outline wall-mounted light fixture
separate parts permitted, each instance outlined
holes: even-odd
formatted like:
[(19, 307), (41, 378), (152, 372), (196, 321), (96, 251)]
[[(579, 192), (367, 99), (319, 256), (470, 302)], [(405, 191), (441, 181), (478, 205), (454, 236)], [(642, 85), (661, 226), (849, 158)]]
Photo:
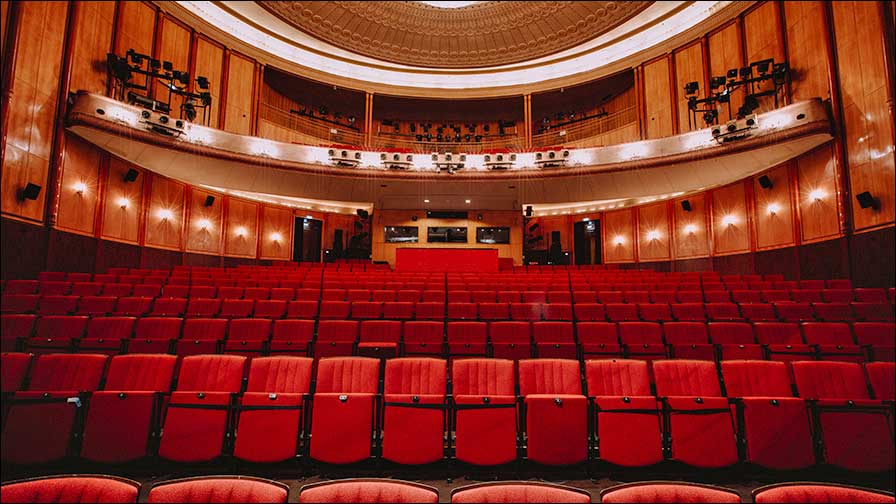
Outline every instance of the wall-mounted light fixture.
[(73, 184), (73, 188), (76, 194), (83, 195), (87, 188), (87, 186), (84, 182), (80, 181)]
[(235, 232), (236, 236), (240, 237), (244, 237), (247, 233), (247, 231), (245, 227), (240, 226), (236, 228)]
[(809, 198), (814, 201), (820, 201), (824, 199), (827, 195), (826, 191), (822, 189), (813, 189), (809, 194)]
[(725, 215), (722, 219), (722, 224), (726, 226), (734, 226), (737, 222), (737, 217), (732, 214), (728, 214), (730, 215)]
[(661, 235), (659, 231), (657, 230), (650, 230), (652, 231), (647, 232), (646, 236), (647, 240), (652, 241), (659, 240)]
[(157, 216), (158, 216), (160, 220), (165, 221), (169, 220), (173, 218), (173, 212), (169, 209), (161, 209), (157, 212)]
[(624, 236), (618, 235), (614, 237), (613, 243), (616, 245), (623, 245), (625, 242)]
[(127, 209), (130, 203), (129, 199), (125, 197), (119, 197), (117, 200), (117, 204), (123, 209)]
[(694, 234), (697, 230), (697, 226), (693, 224), (688, 224), (683, 228), (684, 232), (690, 235)]
[(775, 203), (769, 203), (767, 207), (767, 213), (770, 215), (775, 215), (781, 210), (781, 206), (779, 204)]
[(211, 225), (210, 221), (207, 219), (200, 219), (197, 223), (198, 227), (202, 230), (207, 230)]
[(280, 233), (276, 232), (275, 232), (270, 235), (272, 241), (274, 242), (278, 242), (282, 239), (282, 235)]

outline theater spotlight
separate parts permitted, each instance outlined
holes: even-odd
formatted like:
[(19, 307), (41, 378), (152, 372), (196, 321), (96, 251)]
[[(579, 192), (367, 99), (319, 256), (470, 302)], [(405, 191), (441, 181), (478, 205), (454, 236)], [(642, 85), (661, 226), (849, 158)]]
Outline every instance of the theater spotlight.
[(184, 72), (176, 70), (172, 72), (172, 76), (173, 80), (179, 82), (184, 86), (188, 85), (190, 80), (188, 72)]
[(711, 78), (710, 83), (710, 87), (711, 89), (715, 89), (724, 86), (726, 82), (726, 78), (723, 76), (715, 76)]
[(194, 105), (191, 103), (187, 102), (183, 104), (184, 115), (187, 120), (193, 122), (197, 116), (197, 112)]
[(718, 111), (714, 109), (704, 112), (703, 117), (704, 122), (708, 125), (715, 123), (718, 117)]
[(197, 85), (200, 90), (208, 90), (209, 88), (209, 81), (207, 77), (202, 76), (198, 76), (197, 75), (196, 80)]
[(169, 61), (163, 61), (162, 63), (162, 67), (164, 71), (171, 72), (173, 71), (173, 64)]
[(752, 76), (752, 68), (748, 66), (744, 67), (740, 68), (739, 72), (741, 79), (746, 79)]
[(699, 83), (696, 81), (695, 81), (687, 83), (684, 87), (684, 90), (686, 95), (696, 95), (699, 89)]
[(781, 84), (785, 81), (787, 73), (789, 72), (789, 66), (787, 62), (780, 63), (775, 63), (773, 67), (772, 74), (773, 80), (777, 83)]
[(753, 95), (746, 95), (744, 102), (738, 111), (738, 116), (742, 118), (750, 114), (759, 107), (759, 103), (757, 98)]
[(733, 69), (729, 69), (726, 74), (726, 76), (729, 81), (732, 80), (736, 80), (738, 76), (739, 71), (738, 67)]
[(129, 81), (132, 77), (131, 69), (126, 59), (119, 57), (112, 53), (107, 53), (107, 65), (114, 78), (120, 81), (125, 82)]
[(773, 63), (773, 59), (766, 59), (750, 63), (750, 67), (755, 67), (758, 73), (762, 76), (767, 75)]
[(688, 99), (688, 109), (692, 111), (696, 111), (697, 107), (697, 100), (696, 96), (689, 96)]

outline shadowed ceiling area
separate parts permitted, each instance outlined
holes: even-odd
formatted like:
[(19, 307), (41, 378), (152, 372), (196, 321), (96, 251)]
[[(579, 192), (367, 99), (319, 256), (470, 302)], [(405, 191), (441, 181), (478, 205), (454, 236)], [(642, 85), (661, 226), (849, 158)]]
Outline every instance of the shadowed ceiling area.
[(259, 5), (289, 24), (313, 36), (346, 50), (370, 57), (406, 65), (441, 68), (472, 68), (508, 64), (531, 60), (571, 48), (599, 36), (620, 25), (648, 7), (652, 1), (604, 1), (582, 2), (540, 1), (485, 1), (444, 8), (422, 2), (342, 1), (312, 2), (282, 1), (257, 1)]

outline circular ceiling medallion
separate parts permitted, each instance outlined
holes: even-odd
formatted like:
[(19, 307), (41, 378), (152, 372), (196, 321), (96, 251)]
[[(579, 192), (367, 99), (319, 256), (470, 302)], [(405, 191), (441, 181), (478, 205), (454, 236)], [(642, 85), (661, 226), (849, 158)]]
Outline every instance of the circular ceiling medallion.
[(289, 24), (316, 38), (343, 49), (369, 57), (404, 65), (433, 68), (478, 68), (517, 63), (542, 57), (574, 47), (599, 36), (627, 21), (650, 5), (651, 1), (592, 1), (586, 2), (564, 1), (491, 1), (469, 2), (371, 1), (284, 1), (258, 0), (257, 4)]

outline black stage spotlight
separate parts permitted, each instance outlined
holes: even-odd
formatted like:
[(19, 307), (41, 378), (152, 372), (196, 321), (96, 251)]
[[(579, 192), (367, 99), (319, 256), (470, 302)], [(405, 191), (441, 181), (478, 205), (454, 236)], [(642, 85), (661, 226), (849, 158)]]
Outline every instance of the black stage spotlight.
[(139, 171), (136, 170), (132, 168), (125, 173), (124, 177), (124, 181), (127, 182), (134, 182), (137, 178), (139, 175)]
[(715, 89), (724, 86), (726, 82), (726, 78), (723, 76), (716, 76), (711, 78), (710, 83), (710, 87), (711, 89)]
[(160, 61), (156, 59), (150, 59), (149, 61), (149, 65), (154, 71), (159, 69), (162, 65)]
[(865, 209), (870, 208), (877, 209), (879, 202), (869, 191), (865, 191), (856, 195), (856, 198), (861, 208)]
[(729, 69), (726, 74), (726, 75), (729, 80), (733, 80), (737, 79), (738, 75), (738, 70), (739, 69), (735, 68), (733, 69)]
[(727, 89), (726, 90), (719, 93), (716, 97), (717, 102), (720, 103), (730, 103), (730, 99), (731, 95)]
[(741, 79), (745, 79), (751, 76), (752, 74), (752, 68), (748, 66), (740, 68), (739, 72)]
[(210, 195), (208, 196), (207, 196), (204, 202), (204, 206), (206, 207), (210, 207), (214, 204), (215, 198), (215, 197)]
[(715, 123), (718, 117), (718, 111), (714, 109), (704, 112), (703, 117), (704, 122), (708, 125)]
[(197, 112), (193, 104), (188, 102), (183, 104), (185, 118), (189, 121), (194, 121), (197, 115)]
[(744, 100), (744, 102), (737, 112), (740, 117), (744, 117), (751, 114), (755, 110), (759, 107), (759, 103), (757, 98), (753, 95), (747, 95)]
[(751, 67), (755, 67), (760, 75), (765, 75), (768, 73), (773, 62), (773, 59), (759, 60), (761, 61), (752, 62), (750, 65)]
[(109, 53), (107, 55), (107, 64), (109, 69), (113, 75), (114, 78), (123, 82), (128, 82), (132, 77), (131, 67), (128, 64), (126, 59), (117, 57), (115, 54)]
[(696, 111), (697, 107), (697, 100), (696, 96), (689, 96), (688, 99), (688, 109), (694, 111)]
[(173, 79), (178, 82), (185, 86), (188, 85), (190, 80), (188, 72), (174, 71), (172, 74)]
[(534, 223), (529, 227), (529, 231), (532, 232), (533, 232), (539, 228), (539, 223), (537, 222), (535, 223)]
[(357, 212), (358, 217), (362, 219), (362, 220), (366, 220), (369, 216), (369, 212), (363, 209), (357, 209), (356, 214)]
[(417, 141), (419, 142), (423, 140), (423, 135), (419, 134), (418, 133), (415, 137), (416, 141)]
[(777, 82), (783, 83), (785, 79), (786, 75), (789, 71), (789, 65), (785, 62), (780, 63), (775, 63), (773, 66), (772, 73), (773, 79)]
[(163, 70), (164, 70), (168, 72), (172, 72), (173, 70), (173, 64), (169, 61), (163, 61), (162, 66)]
[(32, 200), (36, 200), (38, 197), (41, 190), (41, 186), (29, 182), (20, 192), (20, 200), (26, 200), (24, 199)]
[(695, 81), (687, 83), (684, 87), (684, 90), (686, 95), (695, 95), (698, 91), (699, 87), (699, 83), (696, 81)]
[(681, 206), (684, 211), (688, 212), (692, 211), (692, 206), (689, 200), (686, 199), (681, 201)]
[(531, 217), (533, 212), (533, 207), (530, 205), (525, 207), (525, 216), (527, 217)]
[(771, 179), (766, 175), (764, 175), (760, 177), (756, 180), (758, 181), (760, 186), (764, 189), (770, 189), (773, 187), (773, 183)]
[(200, 90), (208, 90), (209, 88), (209, 82), (207, 77), (203, 76), (198, 76), (197, 75), (196, 80), (197, 85)]

